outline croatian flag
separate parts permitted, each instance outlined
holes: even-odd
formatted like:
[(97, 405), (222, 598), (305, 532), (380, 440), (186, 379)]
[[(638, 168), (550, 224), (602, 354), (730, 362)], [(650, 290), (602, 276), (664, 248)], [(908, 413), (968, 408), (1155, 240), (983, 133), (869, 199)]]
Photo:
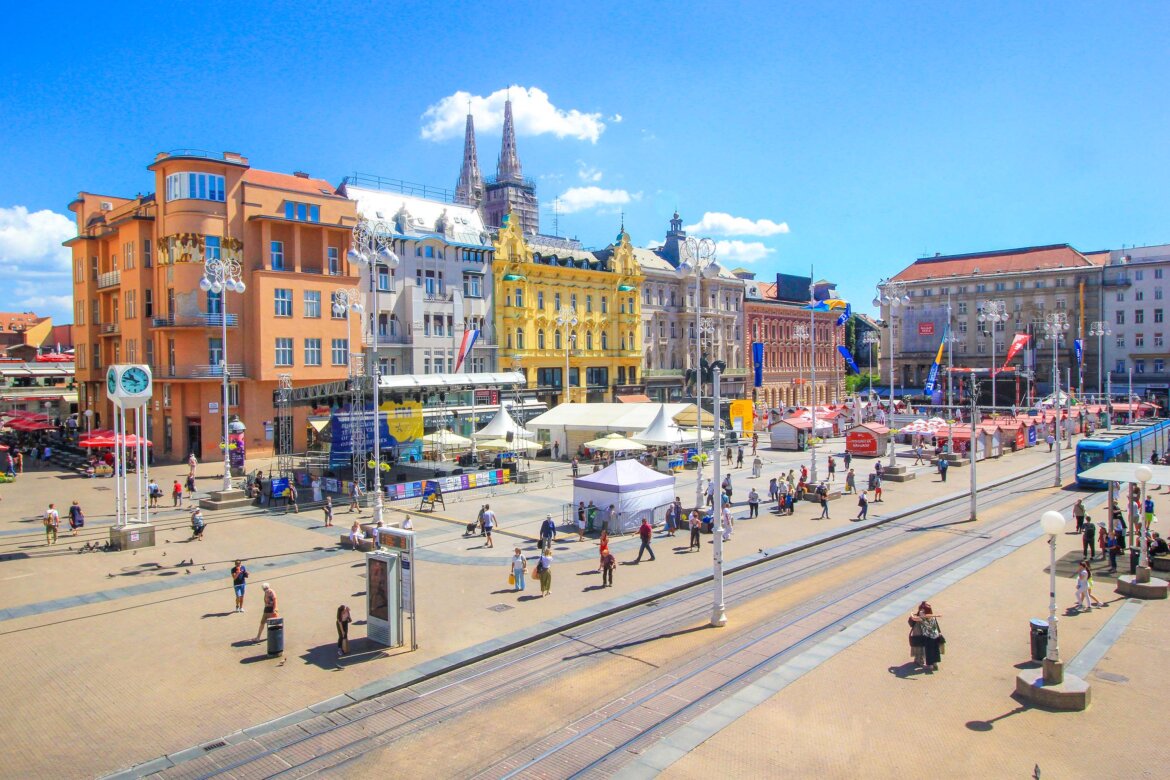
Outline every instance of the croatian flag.
[(472, 330), (465, 330), (459, 350), (455, 371), (458, 372), (464, 363), (480, 334), (477, 328)]

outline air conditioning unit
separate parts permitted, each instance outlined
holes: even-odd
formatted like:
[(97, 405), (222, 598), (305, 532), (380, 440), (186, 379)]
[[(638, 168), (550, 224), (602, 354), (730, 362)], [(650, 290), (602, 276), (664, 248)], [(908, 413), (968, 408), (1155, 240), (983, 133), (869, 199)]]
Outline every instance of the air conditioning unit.
[(101, 201), (99, 207), (101, 211), (106, 212), (112, 211), (113, 207), (113, 203), (106, 201)]

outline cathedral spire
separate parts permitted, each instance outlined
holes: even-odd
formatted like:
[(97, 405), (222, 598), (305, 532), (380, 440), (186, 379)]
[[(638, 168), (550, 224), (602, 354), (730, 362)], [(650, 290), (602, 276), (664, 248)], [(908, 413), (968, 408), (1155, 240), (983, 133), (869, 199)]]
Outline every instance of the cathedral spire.
[(497, 170), (497, 178), (502, 181), (509, 180), (520, 182), (523, 178), (521, 167), (517, 152), (511, 99), (506, 99), (503, 129), (502, 145)]
[(482, 203), (484, 191), (483, 181), (478, 165), (473, 116), (469, 109), (466, 120), (464, 152), (460, 176), (456, 187), (455, 202), (461, 204), (477, 207)]

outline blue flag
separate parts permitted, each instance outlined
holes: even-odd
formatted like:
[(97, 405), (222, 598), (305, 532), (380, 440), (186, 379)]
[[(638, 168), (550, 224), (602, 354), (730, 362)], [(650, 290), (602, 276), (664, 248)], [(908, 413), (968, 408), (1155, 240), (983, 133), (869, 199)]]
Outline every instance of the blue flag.
[(861, 374), (860, 370), (848, 348), (842, 345), (838, 347), (838, 351), (852, 371), (857, 374)]
[(762, 387), (762, 381), (764, 357), (764, 345), (760, 342), (752, 342), (752, 355), (754, 374), (754, 387), (758, 388)]
[(844, 325), (851, 316), (851, 304), (846, 303), (845, 309), (839, 316), (835, 323), (838, 326)]
[(1083, 363), (1083, 339), (1075, 339), (1074, 342), (1075, 354), (1077, 361), (1078, 365)]

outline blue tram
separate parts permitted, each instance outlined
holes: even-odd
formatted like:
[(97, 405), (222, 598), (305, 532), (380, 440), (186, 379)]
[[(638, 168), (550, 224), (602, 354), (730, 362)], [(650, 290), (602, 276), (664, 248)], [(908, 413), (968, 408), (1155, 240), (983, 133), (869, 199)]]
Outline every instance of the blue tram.
[(1105, 481), (1081, 478), (1081, 473), (1099, 464), (1109, 462), (1149, 462), (1153, 453), (1165, 454), (1170, 440), (1170, 418), (1147, 418), (1137, 420), (1130, 424), (1096, 431), (1093, 435), (1082, 439), (1076, 446), (1076, 462), (1077, 484), (1082, 487), (1098, 489), (1108, 488)]

